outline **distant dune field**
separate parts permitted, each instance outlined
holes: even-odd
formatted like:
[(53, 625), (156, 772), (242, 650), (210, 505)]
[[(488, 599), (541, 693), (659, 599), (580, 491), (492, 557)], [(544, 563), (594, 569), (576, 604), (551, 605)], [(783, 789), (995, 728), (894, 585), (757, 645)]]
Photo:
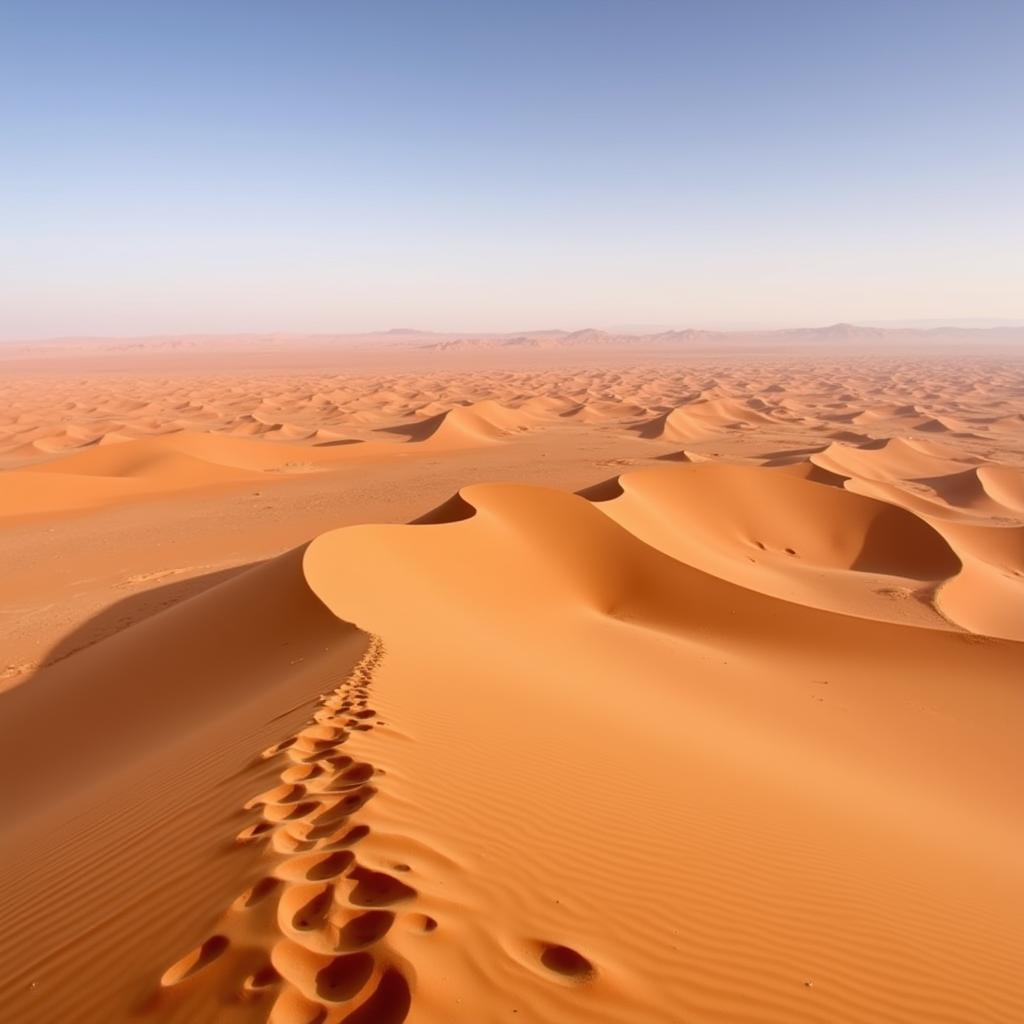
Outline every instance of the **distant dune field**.
[(731, 335), (677, 331), (635, 338), (599, 332), (384, 337), (83, 340), (0, 345), (0, 766), (5, 824), (0, 872), (0, 1017), (16, 1021), (332, 1024), (802, 1022), (1024, 1021), (1024, 836), (1019, 781), (1024, 772), (1024, 369), (1013, 331), (890, 331), (839, 325), (819, 331)]

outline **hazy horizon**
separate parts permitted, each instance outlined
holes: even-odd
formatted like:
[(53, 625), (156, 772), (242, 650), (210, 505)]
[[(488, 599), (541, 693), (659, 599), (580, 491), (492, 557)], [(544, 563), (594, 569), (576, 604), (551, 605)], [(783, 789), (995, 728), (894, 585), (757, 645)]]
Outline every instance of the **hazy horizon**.
[(315, 2), (298, 11), (263, 2), (145, 7), (110, 1), (87, 7), (64, 2), (23, 5), (9, 13), (1, 46), (5, 138), (0, 339), (214, 333), (364, 333), (406, 325), (429, 331), (511, 332), (533, 323), (564, 328), (645, 323), (720, 330), (856, 323), (1020, 321), (1020, 281), (1024, 279), (1024, 203), (1020, 183), (1024, 74), (1016, 49), (1024, 24), (1024, 7), (1007, 3), (862, 4), (648, 3), (480, 5), (385, 2), (366, 8)]
[(478, 330), (471, 328), (446, 328), (431, 330), (409, 325), (362, 331), (333, 330), (315, 331), (291, 331), (284, 329), (221, 331), (142, 332), (130, 333), (45, 335), (16, 337), (0, 337), (0, 344), (29, 344), (56, 341), (80, 341), (157, 340), (165, 338), (211, 338), (254, 337), (309, 338), (395, 336), (508, 338), (548, 334), (572, 335), (592, 331), (603, 334), (643, 337), (676, 332), (699, 331), (715, 334), (765, 334), (795, 332), (824, 332), (837, 327), (924, 332), (950, 330), (977, 332), (1024, 328), (1024, 319), (955, 318), (950, 320), (858, 321), (834, 321), (828, 324), (788, 324), (768, 326), (755, 324), (735, 324), (722, 326), (670, 324), (577, 325), (573, 326), (524, 327), (507, 331)]

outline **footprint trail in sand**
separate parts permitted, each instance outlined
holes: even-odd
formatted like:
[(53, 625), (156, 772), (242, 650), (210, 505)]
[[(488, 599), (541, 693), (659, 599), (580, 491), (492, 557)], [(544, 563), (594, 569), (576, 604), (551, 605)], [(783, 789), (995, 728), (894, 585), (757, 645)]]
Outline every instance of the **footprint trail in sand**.
[[(380, 773), (371, 763), (343, 753), (353, 734), (372, 731), (378, 718), (368, 701), (373, 674), (385, 651), (376, 637), (348, 679), (322, 700), (309, 726), (264, 751), (261, 758), (286, 760), (278, 785), (246, 802), (246, 810), (257, 811), (261, 819), (239, 832), (238, 843), (264, 842), (274, 866), (235, 900), (217, 924), (215, 932), (164, 972), (151, 1010), (174, 1016), (182, 1001), (214, 989), (223, 1000), (265, 1004), (271, 1024), (325, 1024), (369, 1022), (400, 1024), (409, 1011), (411, 966), (387, 944), (387, 935), (401, 915), (410, 917), (409, 925), (429, 933), (437, 927), (434, 919), (411, 911), (418, 892), (399, 877), (361, 865), (356, 851), (371, 829), (353, 818), (377, 792), (374, 781)], [(394, 865), (395, 872), (409, 872), (407, 865)]]

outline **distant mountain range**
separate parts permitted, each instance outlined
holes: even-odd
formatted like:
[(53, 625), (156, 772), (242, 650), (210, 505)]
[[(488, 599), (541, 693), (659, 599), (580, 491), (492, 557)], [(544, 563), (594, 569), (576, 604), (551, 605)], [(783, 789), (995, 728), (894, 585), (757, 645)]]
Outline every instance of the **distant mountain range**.
[(406, 349), (442, 353), (530, 350), (595, 350), (626, 349), (635, 351), (702, 350), (741, 348), (783, 349), (822, 346), (860, 346), (868, 349), (930, 346), (940, 348), (967, 344), (1002, 349), (1024, 345), (1024, 325), (975, 327), (938, 326), (932, 327), (888, 327), (838, 323), (826, 326), (760, 330), (723, 331), (700, 329), (662, 330), (649, 333), (639, 333), (588, 328), (572, 331), (550, 329), (504, 334), (481, 332), (428, 332), (405, 327), (370, 333), (261, 333), (166, 335), (135, 337), (72, 337), (5, 342), (1, 348), (6, 354), (16, 351), (55, 355), (61, 351), (125, 352), (136, 351), (170, 352), (200, 348), (209, 351), (271, 350)]
[(997, 346), (1024, 344), (1024, 326), (1004, 326), (980, 328), (946, 327), (918, 328), (914, 327), (894, 328), (839, 323), (823, 327), (740, 331), (717, 331), (698, 329), (669, 330), (644, 334), (613, 332), (590, 328), (569, 332), (557, 330), (539, 331), (510, 335), (464, 335), (409, 339), (408, 343), (417, 347), (443, 352), (504, 349), (522, 347), (542, 349), (561, 348), (704, 348), (744, 346), (801, 347), (820, 344), (875, 345), (890, 343), (900, 346), (907, 344), (946, 345), (974, 341)]

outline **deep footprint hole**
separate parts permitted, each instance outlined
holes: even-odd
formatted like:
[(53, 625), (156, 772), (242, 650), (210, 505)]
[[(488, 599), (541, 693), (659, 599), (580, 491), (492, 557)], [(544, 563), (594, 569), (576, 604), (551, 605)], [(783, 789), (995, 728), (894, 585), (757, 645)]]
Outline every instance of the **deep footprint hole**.
[(305, 876), (310, 880), (318, 881), (333, 878), (339, 875), (350, 867), (354, 861), (354, 855), (349, 851), (340, 851), (332, 854), (310, 867)]
[(374, 959), (369, 953), (359, 952), (336, 957), (316, 974), (316, 990), (320, 998), (333, 1002), (341, 1002), (354, 998), (370, 980), (374, 966)]
[(176, 985), (197, 973), (221, 956), (228, 949), (229, 941), (226, 936), (218, 934), (210, 937), (199, 947), (191, 952), (167, 969), (161, 979), (161, 984), (166, 987)]
[(292, 920), (292, 924), (295, 929), (301, 931), (309, 931), (321, 927), (332, 904), (334, 895), (332, 886), (328, 885), (316, 895), (301, 907), (295, 914)]
[(357, 867), (349, 876), (357, 883), (349, 897), (350, 902), (355, 905), (368, 907), (385, 906), (415, 897), (416, 890), (390, 875), (361, 867)]
[(549, 970), (562, 976), (576, 980), (585, 980), (593, 976), (595, 972), (593, 965), (586, 957), (568, 946), (557, 944), (543, 946), (540, 958), (542, 964)]
[(392, 926), (396, 917), (393, 912), (381, 910), (370, 910), (356, 917), (348, 922), (341, 928), (339, 936), (339, 945), (343, 948), (355, 949), (375, 943), (385, 936)]

